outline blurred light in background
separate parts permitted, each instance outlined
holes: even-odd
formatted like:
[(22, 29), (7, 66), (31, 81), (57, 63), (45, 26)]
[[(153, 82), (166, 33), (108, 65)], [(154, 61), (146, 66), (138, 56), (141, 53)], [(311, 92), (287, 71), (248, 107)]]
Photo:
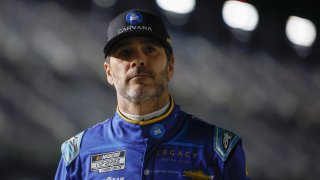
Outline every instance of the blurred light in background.
[(302, 18), (295, 16), (290, 16), (288, 19), (286, 26), (286, 35), (290, 42), (296, 45), (307, 47), (311, 47), (314, 42), (316, 37), (316, 28), (315, 26), (310, 20)]
[(173, 25), (180, 26), (185, 24), (188, 22), (190, 14), (195, 8), (196, 6), (196, 0), (156, 0), (157, 5), (163, 10), (163, 14), (166, 16), (170, 23), (175, 24)]
[(93, 0), (94, 3), (98, 6), (104, 8), (106, 8), (114, 5), (117, 0)]
[(4, 43), (0, 45), (1, 50), (2, 48), (3, 53), (9, 60), (14, 61), (18, 61), (22, 59), (26, 54), (28, 50), (28, 48), (24, 41), (22, 39), (19, 34), (9, 28), (7, 23), (6, 23), (0, 19), (0, 42), (4, 42)]
[(180, 14), (186, 14), (190, 13), (195, 9), (196, 1), (194, 0), (156, 0), (157, 5), (162, 9), (166, 11), (167, 11)]
[(224, 3), (222, 11), (223, 19), (227, 25), (233, 28), (237, 28), (246, 31), (253, 31), (256, 27), (258, 23), (259, 18), (258, 13), (255, 7), (250, 4), (243, 2), (233, 0), (229, 0)]
[(74, 52), (72, 52), (71, 48), (64, 42), (53, 33), (47, 29), (43, 29), (39, 28), (34, 32), (33, 42), (35, 47), (39, 54), (41, 54), (50, 65), (59, 72), (65, 73), (68, 74), (70, 73), (72, 69), (76, 67), (76, 57)]

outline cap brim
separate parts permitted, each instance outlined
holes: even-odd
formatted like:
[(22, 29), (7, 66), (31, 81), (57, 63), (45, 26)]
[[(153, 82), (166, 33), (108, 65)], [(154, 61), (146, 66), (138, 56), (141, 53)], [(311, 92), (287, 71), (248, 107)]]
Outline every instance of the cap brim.
[(156, 34), (144, 31), (136, 31), (132, 32), (133, 31), (129, 32), (125, 32), (119, 35), (118, 35), (110, 40), (108, 42), (105, 46), (104, 48), (104, 52), (106, 56), (109, 55), (114, 45), (121, 40), (126, 39), (132, 37), (149, 37), (158, 40), (164, 47), (169, 49), (171, 52), (171, 46), (166, 40), (162, 38), (157, 36)]

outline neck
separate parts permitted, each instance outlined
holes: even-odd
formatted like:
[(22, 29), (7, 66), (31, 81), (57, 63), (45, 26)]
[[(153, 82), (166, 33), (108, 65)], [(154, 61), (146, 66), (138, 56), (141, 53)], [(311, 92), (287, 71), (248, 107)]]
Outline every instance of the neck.
[(123, 112), (134, 115), (139, 115), (139, 116), (151, 113), (158, 110), (162, 108), (167, 104), (169, 103), (169, 93), (167, 92), (168, 93), (163, 93), (162, 96), (150, 99), (147, 100), (142, 102), (136, 103), (130, 101), (120, 96), (116, 97), (118, 98), (118, 106), (120, 111)]

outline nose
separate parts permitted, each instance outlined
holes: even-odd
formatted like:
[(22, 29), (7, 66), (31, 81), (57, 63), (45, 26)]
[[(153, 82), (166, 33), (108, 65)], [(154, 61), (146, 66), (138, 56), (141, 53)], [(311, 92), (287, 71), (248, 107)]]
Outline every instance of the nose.
[(145, 66), (147, 65), (147, 61), (146, 57), (142, 54), (140, 53), (136, 53), (136, 58), (135, 56), (134, 60), (132, 60), (130, 65), (132, 69), (133, 68), (137, 66), (139, 67), (140, 66)]

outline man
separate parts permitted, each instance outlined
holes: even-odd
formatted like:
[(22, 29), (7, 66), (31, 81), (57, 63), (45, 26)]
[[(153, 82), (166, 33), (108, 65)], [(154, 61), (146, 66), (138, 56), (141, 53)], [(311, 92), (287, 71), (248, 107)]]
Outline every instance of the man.
[(159, 179), (192, 179), (237, 180), (248, 179), (245, 163), (245, 158), (239, 137), (231, 132), (213, 125), (208, 124), (189, 114), (183, 112), (170, 95), (168, 89), (168, 83), (173, 76), (174, 68), (174, 60), (170, 38), (160, 18), (150, 13), (139, 10), (130, 10), (119, 15), (108, 25), (108, 40), (104, 50), (106, 61), (104, 65), (108, 83), (114, 86), (116, 90), (118, 107), (115, 116), (80, 133), (64, 143), (61, 148), (62, 155), (55, 179), (98, 179), (109, 180), (114, 179), (118, 180)]

